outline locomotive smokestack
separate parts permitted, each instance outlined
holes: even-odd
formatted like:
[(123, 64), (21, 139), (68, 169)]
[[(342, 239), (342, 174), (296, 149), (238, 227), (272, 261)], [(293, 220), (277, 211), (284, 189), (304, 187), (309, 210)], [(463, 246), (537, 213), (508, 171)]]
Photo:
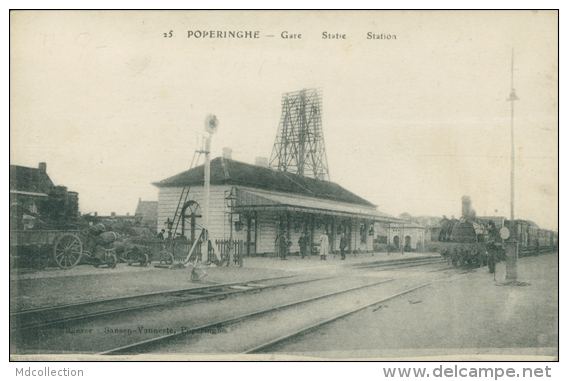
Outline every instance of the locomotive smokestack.
[(462, 217), (466, 218), (464, 219), (469, 219), (471, 212), (471, 198), (468, 196), (463, 196), (462, 199)]

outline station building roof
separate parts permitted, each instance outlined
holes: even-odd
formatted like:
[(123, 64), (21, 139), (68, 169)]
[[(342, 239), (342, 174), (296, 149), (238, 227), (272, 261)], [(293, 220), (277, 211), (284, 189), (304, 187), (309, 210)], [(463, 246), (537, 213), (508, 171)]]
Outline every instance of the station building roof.
[(236, 205), (234, 210), (239, 212), (254, 211), (298, 212), (303, 213), (310, 213), (335, 216), (340, 217), (348, 217), (371, 221), (395, 221), (396, 219), (384, 213), (378, 211), (373, 207), (363, 205), (347, 203), (301, 195), (295, 195), (271, 191), (258, 190), (245, 187), (243, 188), (238, 188), (236, 194)]
[[(305, 177), (297, 174), (279, 171), (266, 167), (249, 164), (222, 157), (219, 157), (211, 161), (211, 185), (219, 184), (240, 185), (246, 187), (294, 195), (305, 196), (313, 198), (329, 200), (361, 206), (368, 208), (376, 208), (374, 204), (354, 194), (336, 183)], [(159, 188), (169, 187), (198, 186), (204, 184), (204, 164), (158, 182), (152, 184)]]

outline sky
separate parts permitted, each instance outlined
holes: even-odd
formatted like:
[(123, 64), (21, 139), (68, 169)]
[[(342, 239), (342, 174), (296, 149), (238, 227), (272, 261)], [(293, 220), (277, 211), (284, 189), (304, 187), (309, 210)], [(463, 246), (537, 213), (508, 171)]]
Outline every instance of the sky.
[[(511, 104), (507, 101), (511, 88), (511, 55), (514, 47), (514, 85), (519, 101), (515, 102), (515, 218), (532, 220), (545, 229), (558, 229), (558, 13), (551, 11), (405, 11), (299, 12), (51, 11), (11, 12), (10, 81), (10, 164), (34, 167), (45, 161), (52, 181), (79, 193), (81, 213), (133, 214), (139, 200), (158, 200), (156, 182), (189, 169), (195, 149), (199, 149), (206, 114), (216, 114), (220, 126), (212, 141), (212, 157), (220, 156), (224, 147), (232, 147), (233, 159), (253, 164), (256, 157), (270, 157), (280, 118), (282, 93), (319, 87), (323, 95), (323, 129), (331, 180), (377, 205), (377, 209), (395, 216), (401, 214), (460, 217), (462, 195), (470, 195), (476, 214), (510, 216)], [(259, 39), (188, 39), (188, 31), (259, 31)], [(396, 35), (396, 39), (367, 39), (367, 33)], [(322, 33), (346, 35), (346, 39), (322, 39)], [(283, 32), (302, 35), (302, 39), (282, 39)]]

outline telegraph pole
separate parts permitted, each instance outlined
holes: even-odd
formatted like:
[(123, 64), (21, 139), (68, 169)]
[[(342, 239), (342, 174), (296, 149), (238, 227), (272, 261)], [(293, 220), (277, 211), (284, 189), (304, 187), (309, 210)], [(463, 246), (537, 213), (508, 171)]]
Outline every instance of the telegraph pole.
[(514, 50), (512, 47), (511, 70), (511, 90), (510, 97), (506, 100), (511, 102), (511, 178), (510, 189), (511, 193), (510, 198), (511, 209), (510, 228), (510, 236), (505, 240), (506, 262), (506, 282), (517, 282), (518, 243), (516, 239), (516, 232), (514, 216), (514, 177), (515, 163), (514, 140), (514, 101), (519, 100), (515, 92), (513, 78), (514, 80)]

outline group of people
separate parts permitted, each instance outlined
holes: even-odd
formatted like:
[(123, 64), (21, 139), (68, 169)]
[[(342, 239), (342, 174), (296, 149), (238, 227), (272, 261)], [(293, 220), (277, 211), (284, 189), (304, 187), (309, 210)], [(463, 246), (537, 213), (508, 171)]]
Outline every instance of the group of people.
[[(289, 249), (292, 245), (289, 235), (282, 233), (276, 238), (276, 246), (281, 260), (287, 260), (287, 256)], [(320, 260), (327, 260), (327, 256), (329, 252), (329, 240), (327, 232), (323, 232), (318, 239), (319, 245)], [(300, 249), (300, 254), (302, 259), (309, 255), (308, 251), (310, 244), (310, 239), (306, 233), (303, 231), (298, 241)], [(346, 250), (348, 246), (348, 240), (343, 232), (342, 232), (339, 246), (341, 255), (341, 260), (346, 260)]]

